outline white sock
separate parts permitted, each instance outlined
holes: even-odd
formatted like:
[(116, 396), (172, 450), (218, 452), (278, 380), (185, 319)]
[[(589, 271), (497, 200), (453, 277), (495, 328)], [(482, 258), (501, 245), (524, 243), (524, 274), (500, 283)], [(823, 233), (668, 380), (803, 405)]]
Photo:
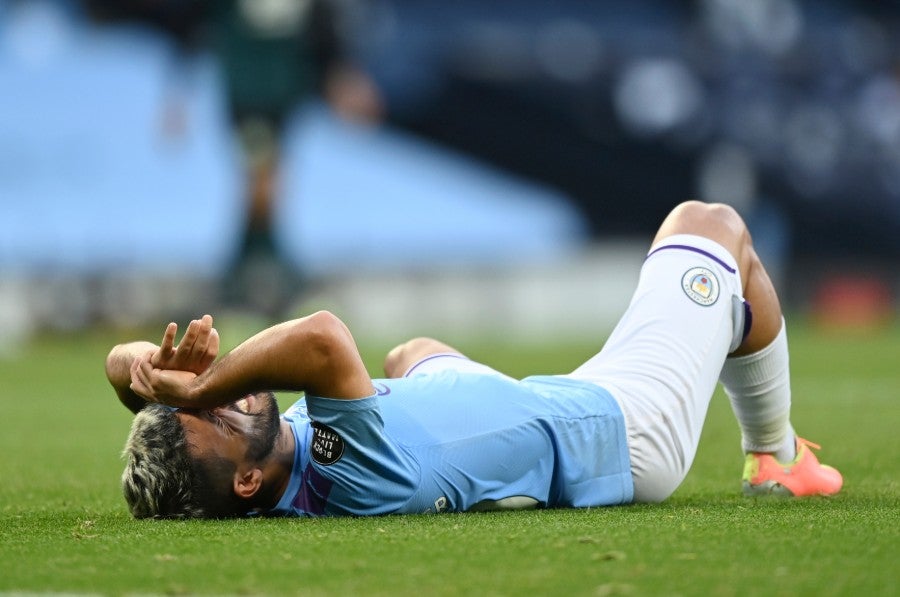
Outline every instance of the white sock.
[(782, 319), (782, 328), (771, 344), (756, 353), (726, 359), (720, 377), (742, 432), (742, 447), (745, 452), (770, 452), (781, 462), (789, 462), (796, 456), (794, 434), (790, 422), (791, 396), (788, 347), (785, 324)]

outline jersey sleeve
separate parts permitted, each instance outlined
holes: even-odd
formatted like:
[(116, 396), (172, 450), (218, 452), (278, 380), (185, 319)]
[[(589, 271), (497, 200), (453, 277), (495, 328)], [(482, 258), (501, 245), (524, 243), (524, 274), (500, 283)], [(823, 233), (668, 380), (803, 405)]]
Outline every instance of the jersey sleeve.
[(330, 399), (307, 395), (306, 402), (310, 420), (311, 436), (308, 449), (310, 466), (322, 480), (327, 515), (369, 515), (396, 512), (414, 495), (419, 482), (419, 470), (414, 458), (385, 434), (378, 396), (349, 400)]

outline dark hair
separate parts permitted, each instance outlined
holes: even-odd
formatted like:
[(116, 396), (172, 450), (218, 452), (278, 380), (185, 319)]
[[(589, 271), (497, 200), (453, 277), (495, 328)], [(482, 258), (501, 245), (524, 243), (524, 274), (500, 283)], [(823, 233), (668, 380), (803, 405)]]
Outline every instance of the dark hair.
[(135, 417), (123, 453), (126, 463), (122, 478), (123, 494), (132, 514), (136, 518), (219, 518), (243, 515), (240, 500), (226, 483), (234, 473), (234, 464), (221, 458), (201, 459), (190, 454), (185, 432), (174, 409), (158, 404), (148, 404)]

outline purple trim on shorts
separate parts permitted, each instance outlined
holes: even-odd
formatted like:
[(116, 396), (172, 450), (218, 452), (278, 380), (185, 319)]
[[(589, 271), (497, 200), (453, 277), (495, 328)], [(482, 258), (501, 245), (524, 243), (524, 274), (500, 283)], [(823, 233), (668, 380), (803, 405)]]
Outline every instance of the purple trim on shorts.
[(703, 255), (712, 259), (718, 263), (728, 271), (733, 274), (736, 273), (736, 269), (727, 264), (727, 263), (715, 255), (699, 248), (688, 245), (682, 245), (675, 244), (671, 245), (666, 245), (656, 248), (647, 255), (647, 259), (659, 251), (666, 249), (679, 249), (691, 251)]
[(422, 364), (428, 361), (438, 358), (447, 357), (451, 357), (464, 359), (469, 360), (464, 355), (452, 353), (438, 353), (426, 357), (420, 360), (413, 365), (404, 375), (404, 377), (408, 377), (414, 370)]
[(748, 336), (751, 330), (753, 321), (753, 314), (752, 310), (751, 305), (748, 301), (744, 300), (743, 303), (745, 313), (744, 330), (743, 329), (742, 343)]

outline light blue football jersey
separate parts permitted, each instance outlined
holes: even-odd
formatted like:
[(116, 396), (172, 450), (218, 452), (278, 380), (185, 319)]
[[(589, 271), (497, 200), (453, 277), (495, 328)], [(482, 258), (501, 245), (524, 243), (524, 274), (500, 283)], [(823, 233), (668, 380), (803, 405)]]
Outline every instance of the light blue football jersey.
[(405, 378), (372, 380), (377, 394), (357, 400), (340, 400), (309, 396), (295, 403), (283, 416), (291, 425), (297, 441), (294, 466), (287, 489), (272, 514), (310, 516), (364, 515), (456, 511), (513, 507), (580, 507), (612, 505), (631, 502), (633, 488), (624, 422), (620, 408), (607, 391), (591, 383), (555, 376), (534, 376), (518, 381), (499, 376), (444, 371)]

